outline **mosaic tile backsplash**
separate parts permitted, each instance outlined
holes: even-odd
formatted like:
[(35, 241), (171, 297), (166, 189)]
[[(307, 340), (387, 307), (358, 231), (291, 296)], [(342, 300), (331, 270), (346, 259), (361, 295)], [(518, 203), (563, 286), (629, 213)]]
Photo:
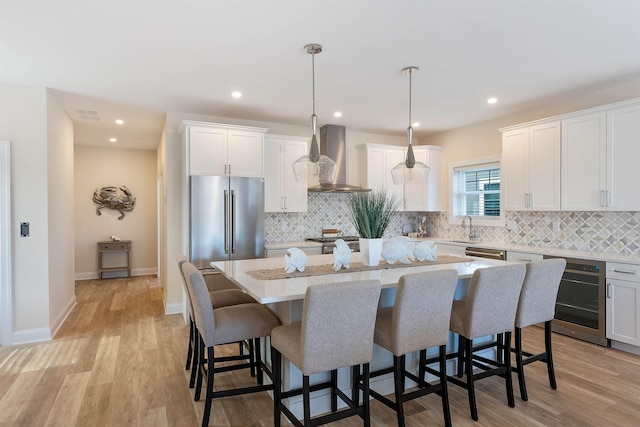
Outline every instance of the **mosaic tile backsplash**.
[[(640, 252), (640, 212), (526, 212), (505, 212), (505, 223), (514, 227), (491, 227), (481, 226), (475, 227), (478, 241), (502, 242), (518, 245), (598, 252), (607, 252), (634, 256)], [(265, 213), (265, 243), (277, 243), (303, 240), (307, 237), (320, 237), (323, 228), (340, 228), (344, 235), (356, 235), (355, 229), (348, 219), (347, 208), (348, 194), (310, 193), (308, 201), (308, 213)], [(422, 217), (426, 217), (427, 235), (435, 237), (463, 240), (468, 236), (468, 230), (457, 224), (450, 225), (448, 212), (400, 212), (387, 229), (387, 238), (401, 235), (403, 231), (417, 231), (417, 225)]]

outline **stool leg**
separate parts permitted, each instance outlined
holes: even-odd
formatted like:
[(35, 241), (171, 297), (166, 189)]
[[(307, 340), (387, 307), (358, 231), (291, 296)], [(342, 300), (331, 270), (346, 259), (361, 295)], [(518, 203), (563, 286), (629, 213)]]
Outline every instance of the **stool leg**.
[(522, 401), (527, 401), (528, 397), (526, 387), (524, 372), (523, 356), (522, 351), (522, 329), (517, 327), (515, 329), (515, 347), (516, 367), (518, 378), (520, 393)]
[(193, 355), (193, 348), (195, 340), (194, 339), (194, 331), (195, 325), (190, 316), (189, 321), (189, 337), (188, 350), (185, 370), (189, 370), (191, 368), (191, 364)]
[(250, 374), (253, 378), (254, 377), (256, 376), (256, 372), (255, 363), (256, 362), (255, 355), (255, 350), (256, 352), (254, 345), (253, 340), (250, 339), (248, 340), (249, 344), (249, 359), (251, 367), (250, 368)]
[(363, 385), (363, 397), (364, 427), (370, 427), (370, 395), (369, 391), (370, 379), (370, 366), (368, 362), (363, 365), (363, 373), (362, 377)]
[(281, 353), (273, 347), (271, 349), (272, 367), (273, 373), (274, 393), (274, 427), (280, 427), (281, 415), (280, 407), (281, 401), (281, 373)]
[(552, 336), (551, 332), (551, 321), (547, 321), (545, 324), (545, 343), (546, 359), (549, 381), (550, 385), (552, 389), (557, 389), (557, 385), (555, 375), (552, 352), (552, 344), (551, 340)]
[(467, 380), (467, 385), (468, 397), (470, 409), (470, 413), (473, 420), (476, 421), (478, 420), (478, 415), (476, 403), (474, 383), (473, 372), (473, 362), (472, 364), (473, 355), (472, 350), (473, 340), (471, 339), (464, 338), (465, 350), (465, 364)]
[[(426, 363), (426, 349), (422, 349), (424, 350), (420, 350), (419, 357), (419, 375), (418, 375), (421, 381), (425, 381), (426, 371), (425, 367)], [(418, 386), (422, 387), (422, 384)]]
[(262, 386), (264, 382), (263, 378), (263, 374), (261, 353), (260, 338), (255, 338), (254, 341), (255, 357), (253, 361), (254, 370), (256, 371), (257, 383)]
[(359, 404), (359, 391), (360, 383), (362, 379), (360, 372), (360, 367), (360, 365), (352, 366), (352, 400), (357, 407)]
[(205, 402), (205, 407), (204, 409), (202, 426), (204, 427), (208, 426), (209, 422), (211, 408), (212, 402), (212, 398), (214, 382), (214, 369), (213, 365), (214, 361), (214, 350), (213, 346), (207, 348), (208, 365), (209, 364), (207, 371), (207, 384)]
[(337, 370), (333, 370), (330, 372), (331, 382), (331, 412), (336, 412), (337, 410), (337, 403), (338, 396), (336, 391), (337, 389)]
[(505, 373), (506, 389), (508, 401), (508, 405), (513, 408), (515, 404), (511, 371), (510, 353), (511, 351), (511, 332), (504, 332), (504, 353), (505, 367), (506, 371)]
[(304, 422), (304, 427), (311, 427), (310, 403), (310, 393), (309, 376), (303, 374), (303, 400)]
[(501, 333), (496, 335), (496, 361), (501, 364), (503, 363), (503, 347), (504, 335)]
[[(449, 402), (448, 395), (447, 375), (446, 368), (446, 345), (439, 346), (439, 367), (440, 373), (441, 395), (443, 414), (445, 423), (445, 427), (451, 427), (452, 425)], [(425, 353), (426, 356), (426, 350)]]
[[(204, 362), (205, 358), (204, 351), (204, 343), (201, 337), (198, 335), (198, 352), (197, 371), (195, 388), (194, 401), (199, 401), (201, 395), (201, 391), (203, 376), (203, 372), (205, 369)], [(213, 360), (210, 360), (211, 368), (213, 365)]]
[(200, 347), (199, 343), (200, 337), (199, 332), (194, 322), (193, 327), (193, 349), (191, 367), (191, 373), (189, 383), (189, 388), (194, 388), (196, 380), (197, 373), (199, 368), (199, 347)]
[(393, 355), (394, 381), (394, 391), (396, 407), (397, 418), (397, 422), (399, 427), (403, 427), (405, 424), (403, 408), (402, 397), (404, 387), (404, 376), (402, 370), (403, 369), (402, 356)]
[(458, 378), (462, 378), (463, 377), (464, 367), (464, 357), (465, 339), (462, 335), (458, 335), (458, 340), (457, 363), (457, 374)]

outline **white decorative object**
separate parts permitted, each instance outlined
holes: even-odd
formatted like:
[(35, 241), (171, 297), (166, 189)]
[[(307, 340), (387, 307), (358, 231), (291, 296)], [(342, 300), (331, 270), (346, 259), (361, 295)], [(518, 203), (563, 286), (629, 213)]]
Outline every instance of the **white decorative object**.
[(399, 261), (404, 264), (410, 264), (413, 257), (413, 242), (410, 242), (408, 238), (404, 236), (400, 236), (391, 239), (384, 243), (381, 255), (389, 264), (394, 264)]
[(431, 261), (435, 261), (437, 257), (437, 246), (434, 241), (427, 240), (422, 242), (415, 244), (414, 250), (414, 254), (418, 261), (422, 261), (426, 260)]
[(350, 266), (351, 251), (349, 247), (343, 239), (337, 239), (335, 242), (335, 248), (333, 249), (334, 261), (334, 270), (339, 271), (342, 267), (349, 268)]
[(114, 235), (111, 235), (110, 238), (112, 241), (120, 241), (122, 240), (118, 237)]
[(362, 261), (365, 266), (375, 266), (379, 265), (381, 254), (382, 253), (383, 239), (381, 238), (375, 238), (371, 239), (363, 238), (359, 238), (359, 245)]
[(305, 269), (307, 262), (307, 257), (306, 253), (302, 250), (298, 248), (290, 248), (286, 251), (288, 252), (285, 256), (285, 273), (291, 273), (297, 270), (303, 272)]

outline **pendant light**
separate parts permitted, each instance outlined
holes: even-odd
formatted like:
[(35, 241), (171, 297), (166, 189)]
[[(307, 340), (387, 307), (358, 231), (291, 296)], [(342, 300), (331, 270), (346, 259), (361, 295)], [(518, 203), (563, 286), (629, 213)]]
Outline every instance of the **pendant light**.
[(312, 89), (313, 111), (311, 117), (312, 131), (313, 133), (309, 155), (302, 156), (292, 164), (296, 180), (299, 182), (306, 182), (310, 173), (314, 177), (318, 177), (320, 184), (328, 183), (332, 183), (334, 178), (336, 167), (336, 162), (326, 156), (319, 153), (319, 148), (317, 138), (317, 117), (315, 113), (315, 55), (322, 52), (322, 46), (318, 44), (309, 44), (304, 46), (305, 51), (312, 56)]
[(407, 130), (408, 136), (408, 148), (405, 162), (400, 163), (393, 168), (391, 172), (394, 184), (399, 185), (413, 183), (426, 183), (430, 168), (425, 164), (421, 162), (416, 162), (412, 146), (412, 138), (413, 134), (412, 121), (411, 97), (412, 87), (412, 72), (418, 71), (418, 67), (410, 66), (403, 69), (402, 72), (409, 75), (409, 126)]

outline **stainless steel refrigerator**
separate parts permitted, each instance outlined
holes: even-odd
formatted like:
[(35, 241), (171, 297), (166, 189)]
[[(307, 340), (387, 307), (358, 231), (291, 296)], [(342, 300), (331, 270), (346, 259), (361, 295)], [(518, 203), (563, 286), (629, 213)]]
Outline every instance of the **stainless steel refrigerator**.
[(198, 269), (209, 269), (212, 261), (259, 258), (264, 257), (264, 178), (210, 176), (190, 176), (190, 248), (189, 259)]

